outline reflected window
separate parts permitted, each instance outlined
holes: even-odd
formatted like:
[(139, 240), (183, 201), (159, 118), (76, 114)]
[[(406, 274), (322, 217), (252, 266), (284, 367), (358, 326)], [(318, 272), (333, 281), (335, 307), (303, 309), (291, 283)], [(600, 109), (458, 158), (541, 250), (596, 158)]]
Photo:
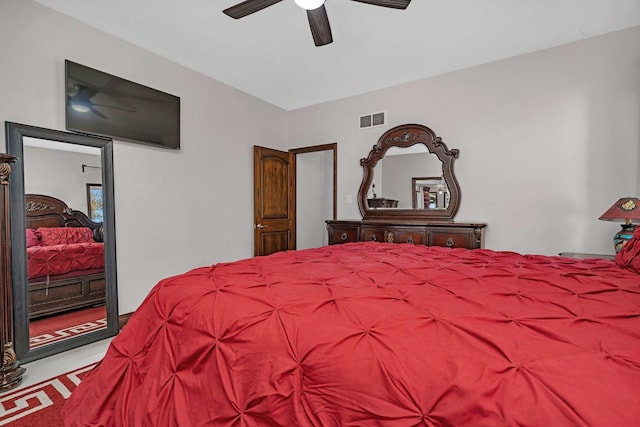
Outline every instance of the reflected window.
[(87, 195), (88, 211), (88, 215), (91, 220), (95, 222), (104, 222), (103, 203), (103, 197), (102, 188), (101, 184), (87, 184)]

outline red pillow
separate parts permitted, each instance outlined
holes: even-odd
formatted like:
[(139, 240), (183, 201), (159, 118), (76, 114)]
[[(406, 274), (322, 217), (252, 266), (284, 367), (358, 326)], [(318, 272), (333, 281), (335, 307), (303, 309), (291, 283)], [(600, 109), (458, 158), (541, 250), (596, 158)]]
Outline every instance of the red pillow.
[(61, 244), (88, 243), (94, 242), (92, 230), (87, 227), (42, 227), (35, 230), (41, 234), (41, 240), (42, 244), (47, 246)]
[(620, 251), (616, 256), (616, 263), (620, 266), (640, 274), (640, 226), (637, 226), (632, 238), (626, 242)]
[(40, 234), (35, 230), (27, 227), (26, 232), (26, 246), (27, 248), (41, 245), (41, 241)]

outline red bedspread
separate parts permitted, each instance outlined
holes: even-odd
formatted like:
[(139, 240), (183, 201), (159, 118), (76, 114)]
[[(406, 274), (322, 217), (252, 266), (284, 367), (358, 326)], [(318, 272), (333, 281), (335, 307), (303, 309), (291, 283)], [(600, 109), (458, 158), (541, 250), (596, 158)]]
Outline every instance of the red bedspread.
[(114, 341), (100, 365), (85, 378), (64, 407), (63, 417), (67, 426), (459, 426), (631, 426), (640, 424), (640, 276), (605, 260), (577, 260), (557, 257), (523, 256), (513, 253), (376, 243), (355, 243), (273, 255), (197, 269), (159, 282)]
[(35, 246), (27, 248), (27, 272), (29, 280), (36, 278), (45, 278), (48, 276), (55, 276), (64, 275), (76, 271), (99, 269), (104, 269), (104, 243), (76, 243), (72, 244), (61, 244), (46, 246)]

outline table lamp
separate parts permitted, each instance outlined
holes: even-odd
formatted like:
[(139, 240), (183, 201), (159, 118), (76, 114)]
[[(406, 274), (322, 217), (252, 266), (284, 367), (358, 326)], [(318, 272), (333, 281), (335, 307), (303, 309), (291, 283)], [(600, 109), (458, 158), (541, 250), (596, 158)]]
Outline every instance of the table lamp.
[(624, 221), (621, 225), (621, 230), (616, 233), (614, 237), (614, 245), (616, 253), (620, 251), (624, 245), (633, 235), (636, 226), (633, 222), (640, 222), (640, 199), (632, 197), (626, 197), (618, 200), (603, 214), (599, 218), (600, 220), (615, 221)]

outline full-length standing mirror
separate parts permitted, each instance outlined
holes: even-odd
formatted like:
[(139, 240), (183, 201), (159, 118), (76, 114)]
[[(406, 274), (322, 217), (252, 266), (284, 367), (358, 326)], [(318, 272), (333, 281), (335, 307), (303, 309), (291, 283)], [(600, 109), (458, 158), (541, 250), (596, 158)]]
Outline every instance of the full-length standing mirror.
[(18, 359), (22, 362), (28, 362), (115, 335), (118, 330), (112, 148), (112, 140), (6, 122), (7, 152), (17, 158), (10, 180), (12, 260), (15, 348)]

